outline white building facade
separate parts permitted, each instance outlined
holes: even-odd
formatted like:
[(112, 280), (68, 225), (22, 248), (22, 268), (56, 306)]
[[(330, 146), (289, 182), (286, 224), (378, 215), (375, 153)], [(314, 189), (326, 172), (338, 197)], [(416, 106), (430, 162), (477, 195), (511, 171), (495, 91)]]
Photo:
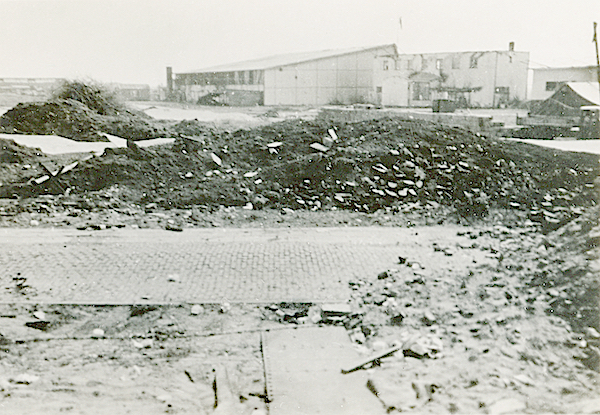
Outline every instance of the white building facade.
[(331, 104), (369, 103), (377, 105), (407, 107), (430, 107), (435, 99), (448, 99), (461, 101), (465, 105), (481, 107), (498, 107), (506, 105), (513, 100), (525, 100), (527, 92), (527, 76), (529, 57), (528, 52), (502, 51), (399, 55), (394, 44), (366, 48), (358, 48), (347, 50), (314, 52), (283, 55), (176, 74), (174, 84), (175, 91), (182, 99), (192, 102), (211, 94), (228, 105), (300, 105), (317, 106)]

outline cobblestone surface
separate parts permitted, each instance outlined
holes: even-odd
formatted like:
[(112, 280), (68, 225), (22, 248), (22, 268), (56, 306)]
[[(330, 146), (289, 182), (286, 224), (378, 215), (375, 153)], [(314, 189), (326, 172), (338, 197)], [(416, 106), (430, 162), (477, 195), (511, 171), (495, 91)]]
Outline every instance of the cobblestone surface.
[(0, 229), (0, 303), (34, 302), (38, 303), (93, 304), (262, 302), (326, 302), (345, 301), (348, 297), (348, 280), (360, 278), (371, 278), (386, 269), (398, 267), (399, 255), (447, 273), (465, 266), (476, 255), (479, 261), (485, 260), (483, 252), (470, 250), (451, 256), (438, 255), (431, 247), (433, 242), (455, 246), (458, 242), (469, 243), (466, 237), (457, 235), (457, 231), (465, 228), (444, 226), (420, 228), (327, 228), (291, 229), (187, 229), (182, 232), (124, 229), (92, 232), (52, 229)]

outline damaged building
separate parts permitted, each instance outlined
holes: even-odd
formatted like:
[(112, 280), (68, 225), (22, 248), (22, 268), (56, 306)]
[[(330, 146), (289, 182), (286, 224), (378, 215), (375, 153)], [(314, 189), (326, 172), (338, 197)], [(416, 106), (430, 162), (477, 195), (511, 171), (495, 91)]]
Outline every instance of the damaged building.
[(445, 99), (452, 100), (460, 106), (491, 107), (502, 107), (514, 100), (526, 100), (529, 52), (516, 52), (512, 43), (507, 51), (412, 54), (399, 54), (396, 45), (392, 44), (372, 47), (288, 54), (218, 66), (195, 71), (176, 73), (173, 80), (168, 67), (168, 85), (172, 85), (171, 95), (187, 102), (210, 102), (241, 106), (254, 105), (316, 105), (365, 103), (377, 105), (407, 107), (430, 107), (436, 100)]

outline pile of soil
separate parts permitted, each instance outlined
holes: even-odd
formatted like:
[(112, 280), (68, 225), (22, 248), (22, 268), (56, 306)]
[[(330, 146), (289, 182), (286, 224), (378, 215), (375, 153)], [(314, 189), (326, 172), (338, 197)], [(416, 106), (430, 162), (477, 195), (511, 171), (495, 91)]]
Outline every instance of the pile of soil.
[(160, 123), (141, 113), (130, 111), (117, 101), (101, 87), (77, 82), (67, 82), (47, 102), (20, 103), (0, 117), (0, 132), (14, 134), (58, 135), (78, 141), (107, 141), (102, 132), (133, 140), (140, 140), (170, 136), (169, 130)]
[[(119, 185), (126, 201), (143, 205), (152, 203), (164, 208), (187, 208), (200, 205), (213, 209), (222, 206), (244, 206), (250, 209), (266, 208), (321, 211), (340, 210), (371, 212), (382, 210), (397, 212), (413, 209), (430, 210), (449, 207), (465, 218), (483, 217), (492, 208), (512, 209), (523, 212), (549, 230), (555, 229), (582, 213), (583, 207), (595, 204), (597, 196), (594, 180), (598, 175), (598, 161), (595, 155), (570, 153), (482, 136), (460, 129), (424, 122), (387, 119), (367, 122), (332, 125), (322, 121), (285, 121), (256, 129), (231, 132), (211, 130), (187, 122), (176, 125), (181, 131), (196, 132), (195, 136), (179, 137), (173, 145), (144, 149), (133, 146), (126, 149), (108, 149), (102, 156), (85, 162), (59, 179), (63, 188), (71, 188), (76, 195)], [(4, 187), (2, 195), (20, 194), (18, 189)]]

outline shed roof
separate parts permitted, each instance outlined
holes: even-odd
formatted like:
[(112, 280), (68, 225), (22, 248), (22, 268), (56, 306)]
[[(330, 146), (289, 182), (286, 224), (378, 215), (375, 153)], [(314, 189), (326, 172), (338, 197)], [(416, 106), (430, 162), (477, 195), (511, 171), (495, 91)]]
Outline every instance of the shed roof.
[(293, 53), (271, 56), (263, 58), (215, 66), (191, 71), (181, 72), (181, 74), (198, 73), (227, 72), (253, 70), (261, 70), (290, 65), (343, 55), (380, 49), (391, 49), (391, 53), (397, 54), (396, 44), (383, 45), (368, 47), (364, 47), (306, 52)]

